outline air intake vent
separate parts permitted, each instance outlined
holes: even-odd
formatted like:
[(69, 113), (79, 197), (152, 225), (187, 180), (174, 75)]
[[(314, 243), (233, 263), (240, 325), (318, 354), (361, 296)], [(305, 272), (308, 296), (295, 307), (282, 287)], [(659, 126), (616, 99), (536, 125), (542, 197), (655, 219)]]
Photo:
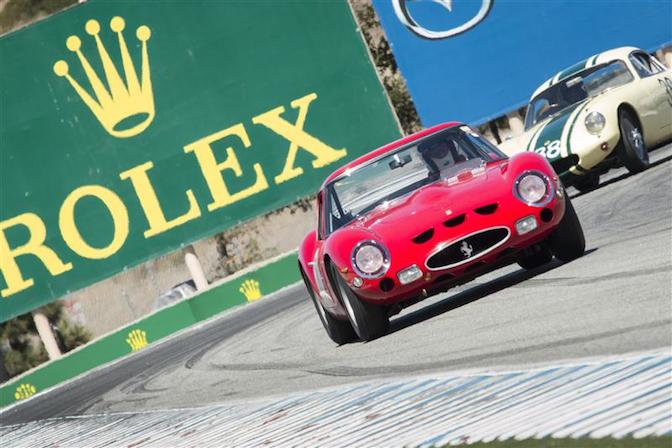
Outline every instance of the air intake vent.
[(482, 215), (488, 215), (492, 214), (496, 211), (498, 207), (498, 203), (492, 203), (494, 204), (490, 204), (474, 209), (475, 212)]
[(420, 244), (424, 243), (428, 241), (433, 237), (434, 233), (434, 229), (430, 228), (413, 238), (412, 241), (415, 243)]
[(509, 237), (510, 233), (507, 227), (498, 227), (485, 230), (469, 236), (457, 241), (442, 249), (428, 258), (426, 264), (429, 269), (439, 269), (457, 266), (462, 264), (487, 253), (504, 243)]
[(479, 261), (469, 266), (465, 269), (465, 273), (471, 272), (479, 269), (485, 266), (486, 264), (485, 262), (481, 261)]
[(499, 253), (498, 255), (497, 253), (497, 259), (499, 259), (507, 257), (517, 252), (517, 250), (512, 248), (507, 248)]
[(548, 208), (544, 208), (540, 213), (540, 217), (543, 222), (550, 222), (553, 218), (553, 212), (552, 210)]
[(455, 277), (455, 276), (449, 273), (445, 274), (444, 274), (438, 277), (434, 280), (434, 283), (438, 284), (441, 283), (445, 283), (445, 282), (453, 280)]
[(386, 277), (381, 280), (379, 285), (382, 291), (387, 292), (391, 291), (394, 287), (394, 281), (389, 278)]
[(563, 174), (565, 172), (569, 171), (570, 168), (577, 165), (579, 162), (579, 158), (577, 154), (572, 154), (567, 157), (563, 157), (555, 160), (551, 164), (555, 172), (559, 174)]
[(465, 214), (462, 214), (450, 219), (443, 222), (444, 226), (449, 227), (453, 227), (457, 226), (461, 224), (465, 221)]

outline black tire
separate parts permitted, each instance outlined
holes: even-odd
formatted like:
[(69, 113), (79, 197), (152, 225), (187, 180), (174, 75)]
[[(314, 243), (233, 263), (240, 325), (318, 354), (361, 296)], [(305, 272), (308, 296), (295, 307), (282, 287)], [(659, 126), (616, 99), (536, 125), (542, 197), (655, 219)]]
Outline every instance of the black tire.
[(587, 174), (580, 176), (574, 181), (573, 186), (579, 191), (583, 193), (593, 190), (599, 186), (600, 177), (599, 174)]
[(638, 173), (647, 169), (650, 164), (648, 151), (644, 141), (642, 132), (636, 119), (627, 110), (619, 110), (619, 126), (621, 137), (620, 143), (618, 149), (618, 156), (621, 162), (630, 173)]
[(564, 262), (568, 262), (580, 257), (585, 253), (585, 239), (582, 227), (570, 199), (565, 193), (565, 213), (557, 228), (549, 237), (547, 243), (549, 248), (558, 260)]
[(335, 290), (339, 296), (348, 314), (352, 327), (357, 335), (364, 341), (371, 341), (384, 335), (388, 332), (389, 326), (389, 320), (387, 308), (383, 306), (378, 306), (359, 299), (354, 292), (331, 264), (331, 275)]
[(553, 258), (553, 254), (545, 244), (537, 244), (525, 250), (518, 258), (517, 262), (521, 268), (528, 270), (536, 268), (550, 262)]
[(350, 342), (356, 339), (357, 336), (354, 331), (349, 321), (345, 320), (341, 320), (334, 317), (326, 311), (316, 298), (311, 285), (304, 271), (301, 266), (299, 266), (300, 272), (305, 285), (312, 302), (327, 334), (336, 344), (342, 345)]

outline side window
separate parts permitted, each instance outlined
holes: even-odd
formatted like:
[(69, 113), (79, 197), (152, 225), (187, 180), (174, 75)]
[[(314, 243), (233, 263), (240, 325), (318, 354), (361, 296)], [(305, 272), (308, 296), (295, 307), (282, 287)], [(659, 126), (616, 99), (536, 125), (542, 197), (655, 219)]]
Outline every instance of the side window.
[(534, 105), (533, 111), (534, 116), (538, 116), (541, 117), (544, 111), (549, 109), (550, 107), (550, 102), (549, 100), (545, 98), (541, 98), (541, 99), (535, 102)]
[(653, 60), (650, 55), (641, 52), (637, 52), (630, 55), (630, 60), (638, 74), (643, 78), (659, 73), (663, 71), (662, 67)]
[[(321, 233), (322, 239), (326, 238), (329, 234), (336, 230), (353, 218), (345, 210), (342, 214), (337, 202), (339, 200), (334, 197), (334, 193), (328, 188), (323, 193), (324, 197), (321, 200), (325, 202), (320, 208), (321, 215), (319, 219), (322, 226), (322, 231)], [(344, 213), (349, 216), (343, 216)]]
[(659, 60), (654, 57), (651, 56), (650, 58), (653, 66), (656, 67), (660, 71), (658, 72), (663, 72), (667, 70), (667, 69)]
[(453, 155), (454, 163), (458, 163), (463, 162), (472, 158), (469, 153), (470, 153), (469, 148), (463, 143), (456, 142), (456, 151)]
[(317, 233), (318, 239), (325, 239), (325, 226), (323, 208), (323, 193), (319, 193), (317, 199), (318, 214), (317, 221)]
[(503, 153), (494, 145), (481, 135), (477, 137), (473, 137), (469, 139), (481, 150), (487, 154), (490, 158), (494, 160), (507, 158), (507, 156)]
[(330, 190), (327, 194), (327, 204), (328, 210), (324, 210), (327, 214), (324, 219), (325, 219), (325, 235), (327, 235), (338, 228), (338, 221), (341, 217), (332, 193)]

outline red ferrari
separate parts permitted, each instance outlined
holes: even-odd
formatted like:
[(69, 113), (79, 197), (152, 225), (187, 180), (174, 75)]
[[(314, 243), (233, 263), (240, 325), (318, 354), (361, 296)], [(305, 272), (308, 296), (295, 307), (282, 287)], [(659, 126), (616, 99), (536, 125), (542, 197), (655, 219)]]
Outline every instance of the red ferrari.
[(509, 158), (468, 126), (458, 123), (445, 123), (414, 134), (373, 151), (340, 168), (327, 178), (317, 196), (317, 229), (306, 236), (299, 249), (299, 268), (318, 315), (331, 339), (340, 345), (358, 337), (367, 342), (388, 332), (390, 316), (428, 296), (441, 292), (505, 265), (517, 262), (523, 268), (530, 269), (549, 262), (553, 256), (565, 263), (584, 254), (585, 242), (582, 227), (557, 175), (545, 158), (535, 153), (524, 152)]

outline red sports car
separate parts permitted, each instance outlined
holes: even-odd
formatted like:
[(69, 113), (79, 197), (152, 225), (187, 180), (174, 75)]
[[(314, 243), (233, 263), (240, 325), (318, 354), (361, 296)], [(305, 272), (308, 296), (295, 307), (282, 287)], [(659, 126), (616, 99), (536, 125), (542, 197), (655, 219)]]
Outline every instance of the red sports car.
[(342, 344), (357, 338), (368, 341), (386, 334), (389, 326), (389, 317), (410, 304), (505, 265), (517, 262), (527, 270), (551, 261), (552, 255), (565, 262), (581, 256), (585, 249), (585, 240), (579, 220), (556, 174), (545, 158), (535, 153), (525, 152), (509, 158), (468, 126), (454, 122), (439, 125), (394, 142), (365, 155), (334, 172), (324, 183), (317, 196), (317, 230), (306, 235), (299, 249), (299, 268), (317, 312), (328, 334), (335, 343)]

